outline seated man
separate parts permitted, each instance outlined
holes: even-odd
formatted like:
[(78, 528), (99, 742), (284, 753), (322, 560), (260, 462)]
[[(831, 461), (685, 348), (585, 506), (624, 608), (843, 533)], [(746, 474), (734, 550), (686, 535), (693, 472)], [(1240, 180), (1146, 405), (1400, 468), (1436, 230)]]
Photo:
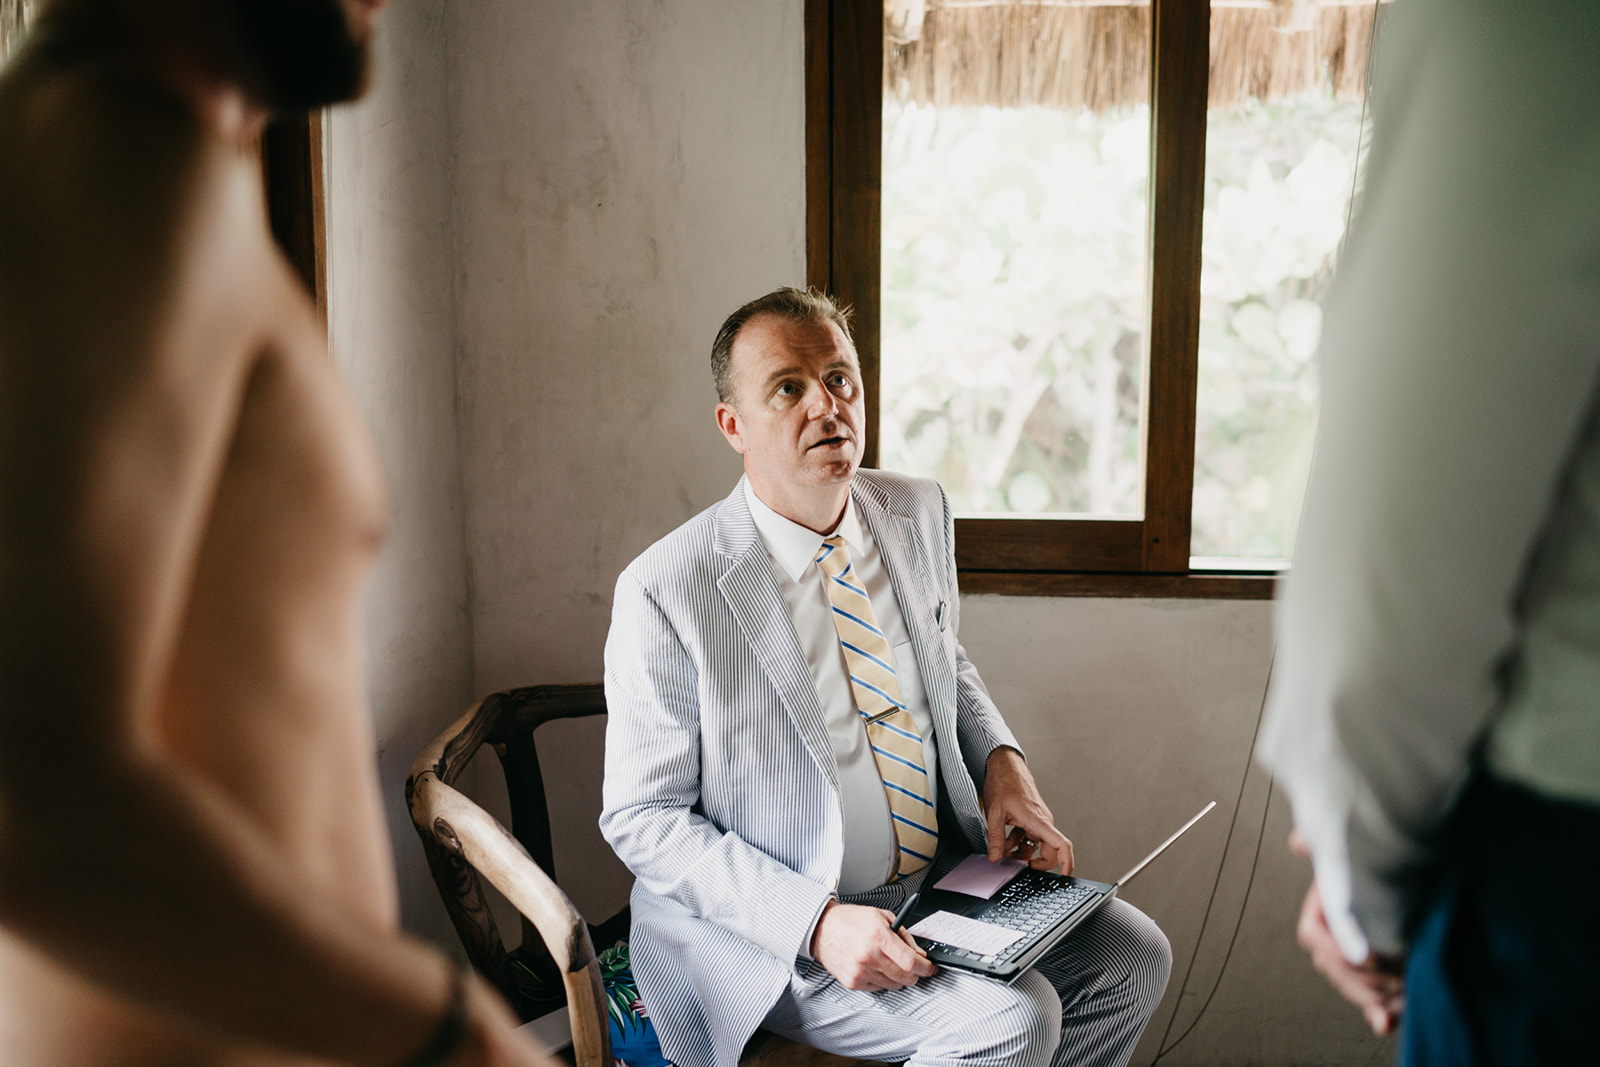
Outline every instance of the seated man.
[(825, 296), (782, 288), (739, 309), (723, 324), (712, 350), (719, 428), (743, 458), (746, 475), (730, 495), (650, 548), (620, 576), (605, 656), (609, 717), (602, 831), (638, 879), (632, 895), (634, 971), (667, 1055), (682, 1067), (729, 1067), (759, 1026), (839, 1054), (873, 1059), (1020, 1065), (1126, 1063), (1166, 984), (1171, 954), (1162, 931), (1134, 907), (1116, 900), (1012, 986), (933, 966), (907, 933), (891, 931), (891, 911), (920, 886), (939, 837), (988, 854), (1022, 856), (1039, 869), (1072, 868), (1072, 845), (1055, 827), (1018, 747), (957, 640), (958, 600), (950, 509), (936, 482), (860, 470), (865, 420), (860, 370), (845, 315)]

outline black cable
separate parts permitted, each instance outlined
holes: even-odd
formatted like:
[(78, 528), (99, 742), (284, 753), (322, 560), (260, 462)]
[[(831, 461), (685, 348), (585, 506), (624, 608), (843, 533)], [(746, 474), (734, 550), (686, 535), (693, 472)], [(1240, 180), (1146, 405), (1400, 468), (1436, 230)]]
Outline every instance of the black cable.
[[(1240, 911), (1215, 981), (1199, 1011), (1186, 1029), (1168, 1046), (1167, 1041), (1181, 1005), (1181, 993), (1192, 975), (1222, 876), (1221, 863), (1209, 897), (1198, 938), (1180, 989), (1179, 1002), (1169, 1020), (1152, 1067), (1173, 1050), (1192, 1032), (1208, 1008), (1221, 982), (1242, 925), (1257, 868), (1274, 786), (1269, 777), (1268, 794), (1264, 805), (1254, 854)], [(1369, 43), (1355, 160), (1352, 173), (1352, 190), (1347, 203), (1345, 234), (1340, 243), (1339, 256), (1341, 260), (1353, 216), (1361, 173), (1361, 162), (1367, 129), (1370, 96), (1377, 49), (1376, 29), (1382, 0), (1374, 0), (1372, 18), (1369, 28)], [(1223, 853), (1225, 863), (1249, 774), (1248, 760)], [(1276, 651), (1274, 646), (1273, 659), (1269, 664), (1268, 677), (1250, 750), (1253, 757), (1265, 708)]]
[[(1209, 1006), (1217, 991), (1239, 934), (1258, 865), (1268, 811), (1273, 791), (1273, 783), (1269, 777), (1269, 789), (1263, 809), (1261, 825), (1258, 830), (1258, 838), (1243, 901), (1240, 908), (1239, 919), (1236, 923), (1215, 982), (1200, 1010), (1182, 1034), (1170, 1045), (1160, 1050), (1152, 1063), (1152, 1067), (1165, 1055), (1175, 1049), (1195, 1028)], [(1176, 1009), (1168, 1025), (1168, 1034), (1177, 1014)], [(1191, 957), (1191, 971), (1194, 962)], [(1163, 1042), (1167, 1039), (1164, 1033)]]
[[(1204, 935), (1221, 881), (1226, 860), (1242, 806), (1243, 794), (1249, 778), (1250, 769), (1263, 717), (1275, 661), (1276, 649), (1274, 645), (1258, 712), (1258, 716), (1249, 749), (1222, 856), (1202, 921), (1201, 927), (1180, 990), (1179, 1005), (1181, 1005), (1181, 992), (1188, 984), (1199, 954), (1198, 950), (1204, 939)], [(1241, 925), (1259, 855), (1266, 814), (1264, 806), (1262, 827), (1258, 834), (1258, 840), (1245, 895), (1222, 965), (1218, 972), (1216, 981), (1195, 1019), (1179, 1038), (1170, 1046), (1166, 1044), (1178, 1013), (1176, 1005), (1161, 1039), (1161, 1047), (1152, 1063), (1152, 1067), (1165, 1055), (1174, 1049), (1193, 1029), (1208, 1006), (1220, 982)], [(1271, 796), (1271, 787), (1269, 778), (1268, 802)]]

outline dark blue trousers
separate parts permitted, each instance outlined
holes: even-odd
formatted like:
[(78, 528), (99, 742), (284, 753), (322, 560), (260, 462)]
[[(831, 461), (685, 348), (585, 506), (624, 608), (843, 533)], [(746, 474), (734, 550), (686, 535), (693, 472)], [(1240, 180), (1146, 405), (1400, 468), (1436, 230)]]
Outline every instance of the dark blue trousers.
[(1401, 1051), (1403, 1067), (1461, 1067), (1465, 1065), (1558, 1065), (1600, 1063), (1600, 807), (1553, 799), (1486, 776), (1475, 785), (1456, 828), (1453, 862), (1414, 930), (1406, 977), (1407, 1000)]

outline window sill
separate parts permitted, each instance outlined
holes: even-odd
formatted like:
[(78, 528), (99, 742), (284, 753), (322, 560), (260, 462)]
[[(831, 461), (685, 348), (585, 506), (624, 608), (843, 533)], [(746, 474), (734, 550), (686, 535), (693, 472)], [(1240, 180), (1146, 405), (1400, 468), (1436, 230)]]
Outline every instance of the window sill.
[(958, 570), (958, 581), (962, 594), (1018, 596), (1270, 600), (1276, 595), (1280, 574), (1268, 572), (1244, 573), (1219, 573), (1193, 572), (1186, 574), (1104, 573), (1076, 573)]

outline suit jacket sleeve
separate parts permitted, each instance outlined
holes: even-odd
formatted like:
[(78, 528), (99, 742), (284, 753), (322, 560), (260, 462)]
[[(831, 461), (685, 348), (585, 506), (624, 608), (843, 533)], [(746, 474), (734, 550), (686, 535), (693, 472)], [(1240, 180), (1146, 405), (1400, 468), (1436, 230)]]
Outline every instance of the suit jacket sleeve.
[(723, 831), (700, 813), (700, 710), (695, 663), (659, 606), (634, 575), (624, 571), (617, 586), (605, 657), (608, 712), (602, 832), (623, 861), (648, 891), (676, 902), (694, 915), (714, 923), (790, 965), (807, 949), (812, 926), (830, 896), (829, 889), (803, 876), (731, 832)]

